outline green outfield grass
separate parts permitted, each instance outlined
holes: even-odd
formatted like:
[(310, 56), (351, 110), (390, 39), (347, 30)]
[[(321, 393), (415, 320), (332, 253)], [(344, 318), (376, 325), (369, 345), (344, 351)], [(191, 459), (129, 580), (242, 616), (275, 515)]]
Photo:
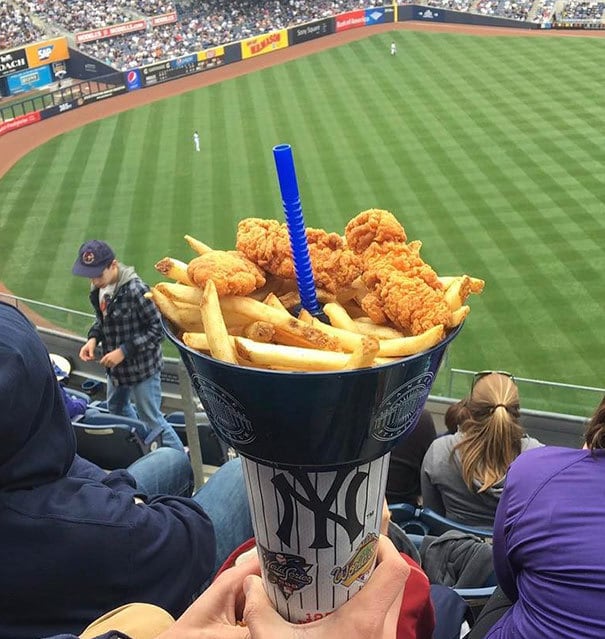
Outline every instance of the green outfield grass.
[[(341, 232), (348, 218), (369, 207), (391, 209), (404, 224), (410, 238), (423, 240), (423, 256), (441, 274), (469, 273), (486, 279), (485, 294), (471, 299), (472, 312), (463, 332), (450, 349), (448, 366), (466, 369), (507, 369), (522, 377), (605, 387), (603, 314), (605, 181), (605, 85), (601, 80), (605, 51), (601, 38), (482, 37), (393, 31), (127, 112), (55, 138), (23, 159), (0, 181), (0, 278), (17, 295), (87, 311), (87, 282), (69, 274), (79, 243), (91, 237), (105, 238), (150, 283), (158, 280), (152, 265), (165, 254), (186, 260), (193, 256), (181, 237), (187, 232), (218, 248), (233, 247), (237, 220), (247, 216), (283, 218), (271, 147), (284, 141), (293, 145), (306, 224)], [(555, 393), (548, 396), (548, 408), (578, 413), (578, 406)], [(191, 136), (196, 127), (201, 133), (202, 153), (195, 153)], [(398, 56), (388, 55), (392, 38), (398, 42)]]

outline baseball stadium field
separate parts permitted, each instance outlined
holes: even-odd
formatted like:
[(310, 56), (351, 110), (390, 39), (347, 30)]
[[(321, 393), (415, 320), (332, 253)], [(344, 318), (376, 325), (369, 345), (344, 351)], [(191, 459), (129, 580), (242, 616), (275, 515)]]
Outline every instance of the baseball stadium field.
[[(467, 370), (501, 369), (525, 378), (596, 387), (605, 386), (603, 304), (605, 184), (605, 84), (599, 79), (605, 64), (603, 39), (584, 37), (479, 36), (394, 29), (107, 117), (58, 136), (22, 157), (0, 180), (0, 280), (16, 295), (88, 312), (87, 283), (69, 272), (81, 241), (101, 237), (150, 284), (162, 279), (152, 265), (166, 255), (186, 261), (194, 256), (182, 237), (188, 233), (217, 248), (233, 248), (237, 221), (247, 216), (283, 218), (271, 147), (286, 142), (293, 146), (306, 225), (341, 232), (349, 218), (371, 207), (391, 210), (405, 226), (409, 239), (423, 240), (422, 256), (442, 275), (466, 273), (486, 279), (484, 294), (470, 298), (471, 313), (463, 331), (450, 348), (448, 366)], [(577, 414), (588, 412), (596, 402), (551, 390), (534, 407)], [(196, 153), (192, 137), (195, 129), (200, 132), (201, 150)], [(391, 39), (397, 42), (397, 55), (389, 55)]]

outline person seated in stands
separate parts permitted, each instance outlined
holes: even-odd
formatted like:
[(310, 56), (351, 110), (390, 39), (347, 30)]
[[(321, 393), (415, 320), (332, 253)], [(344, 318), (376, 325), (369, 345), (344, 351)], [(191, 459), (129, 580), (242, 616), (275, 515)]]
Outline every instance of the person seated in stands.
[[(191, 468), (185, 453), (164, 447), (138, 460), (128, 469), (108, 473), (77, 455), (75, 436), (48, 353), (34, 326), (17, 308), (0, 302), (0, 512), (1, 543), (0, 548), (0, 639), (34, 638), (69, 632), (77, 634), (106, 611), (134, 601), (159, 605), (175, 617), (180, 616), (234, 549), (254, 535), (239, 458), (223, 465), (192, 498), (174, 495), (190, 494)], [(161, 494), (170, 487), (172, 494)]]
[(72, 393), (70, 394), (63, 384), (64, 380), (68, 377), (68, 373), (59, 366), (53, 358), (51, 354), (51, 360), (56, 379), (59, 383), (60, 390), (69, 416), (71, 420), (76, 418), (85, 414), (88, 406), (86, 399), (77, 396)]
[(520, 423), (520, 407), (518, 389), (513, 377), (509, 374), (498, 372), (484, 372), (476, 375), (466, 405), (469, 414), (459, 425), (457, 433), (437, 438), (428, 450), (422, 463), (421, 478), (423, 505), (456, 522), (480, 528), (491, 528), (509, 464), (524, 451), (541, 446), (539, 441), (526, 435)]
[(602, 639), (605, 635), (605, 564), (602, 560), (605, 550), (605, 510), (603, 506), (603, 478), (605, 474), (605, 397), (597, 407), (586, 429), (584, 447), (580, 449), (550, 446), (527, 452), (515, 460), (510, 467), (495, 518), (493, 544), (494, 565), (499, 587), (486, 605), (468, 639), (507, 639), (513, 636), (528, 639)]
[(421, 501), (420, 470), (424, 456), (436, 436), (434, 421), (429, 411), (425, 409), (422, 412), (417, 425), (410, 435), (397, 444), (391, 452), (386, 489), (386, 497), (389, 504), (406, 502), (415, 505), (419, 505)]
[(467, 405), (467, 399), (464, 398), (459, 401), (450, 405), (446, 411), (444, 418), (444, 423), (449, 434), (456, 434), (460, 424), (470, 417)]

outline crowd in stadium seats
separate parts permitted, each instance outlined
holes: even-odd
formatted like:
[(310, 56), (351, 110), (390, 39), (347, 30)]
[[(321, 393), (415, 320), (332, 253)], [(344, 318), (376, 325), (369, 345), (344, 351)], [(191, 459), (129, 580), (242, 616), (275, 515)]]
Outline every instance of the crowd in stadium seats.
[[(385, 3), (378, 0), (261, 0), (257, 2), (250, 0), (211, 0), (201, 3), (184, 0), (173, 2), (169, 0), (109, 0), (103, 3), (89, 3), (84, 0), (27, 0), (19, 4), (0, 0), (0, 49), (8, 49), (63, 32), (77, 32), (129, 21), (138, 18), (177, 12), (178, 22), (149, 28), (145, 31), (82, 44), (82, 51), (122, 70), (151, 63), (167, 57), (177, 57), (194, 51), (232, 42), (261, 33), (363, 7), (380, 6)], [(425, 0), (426, 5), (461, 11), (539, 22), (551, 20), (556, 0), (478, 0)], [(558, 14), (559, 19), (566, 21), (580, 20), (601, 21), (605, 3), (580, 0), (569, 0)]]
[(605, 3), (601, 2), (595, 2), (577, 1), (573, 0), (565, 5), (559, 15), (561, 20), (571, 21), (575, 21), (579, 20), (584, 21), (596, 21), (601, 19), (605, 8)]
[(0, 50), (7, 49), (23, 45), (43, 38), (44, 34), (43, 30), (35, 25), (24, 8), (32, 3), (23, 3), (25, 7), (16, 5), (9, 4), (6, 0), (0, 0)]
[[(192, 52), (243, 39), (248, 37), (353, 9), (373, 6), (380, 3), (368, 0), (321, 0), (315, 3), (304, 0), (238, 0), (227, 4), (219, 0), (211, 0), (202, 4), (176, 4), (180, 22), (149, 29), (143, 33), (119, 36), (80, 45), (82, 51), (122, 70), (153, 63), (157, 60), (184, 55)], [(138, 0), (139, 9), (149, 10), (149, 5)], [(163, 4), (162, 13), (171, 6)]]
[(132, 15), (125, 11), (119, 2), (90, 3), (83, 0), (33, 0), (30, 4), (32, 8), (32, 14), (47, 22), (57, 24), (65, 30), (71, 32), (97, 28), (127, 21), (132, 19)]

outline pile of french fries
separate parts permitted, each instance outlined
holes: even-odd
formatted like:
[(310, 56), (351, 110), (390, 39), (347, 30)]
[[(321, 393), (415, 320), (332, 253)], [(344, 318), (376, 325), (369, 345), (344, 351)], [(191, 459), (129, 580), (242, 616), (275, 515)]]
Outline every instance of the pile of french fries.
[[(156, 263), (155, 268), (169, 280), (155, 285), (148, 294), (180, 340), (189, 347), (231, 364), (280, 371), (341, 371), (392, 363), (398, 359), (420, 353), (437, 345), (446, 335), (445, 327), (439, 324), (418, 335), (407, 335), (391, 326), (375, 324), (363, 314), (355, 299), (358, 292), (354, 286), (335, 295), (318, 289), (318, 298), (330, 323), (323, 322), (303, 309), (295, 317), (291, 311), (301, 304), (295, 282), (268, 276), (266, 285), (248, 296), (218, 295), (215, 282), (210, 278), (202, 289), (192, 283), (187, 273), (187, 263), (167, 257)], [(445, 297), (452, 309), (456, 325), (464, 320), (470, 308), (463, 303), (469, 290), (477, 292), (483, 288), (483, 280), (464, 275), (440, 278), (446, 289)], [(197, 255), (214, 250), (191, 236), (184, 237)]]

